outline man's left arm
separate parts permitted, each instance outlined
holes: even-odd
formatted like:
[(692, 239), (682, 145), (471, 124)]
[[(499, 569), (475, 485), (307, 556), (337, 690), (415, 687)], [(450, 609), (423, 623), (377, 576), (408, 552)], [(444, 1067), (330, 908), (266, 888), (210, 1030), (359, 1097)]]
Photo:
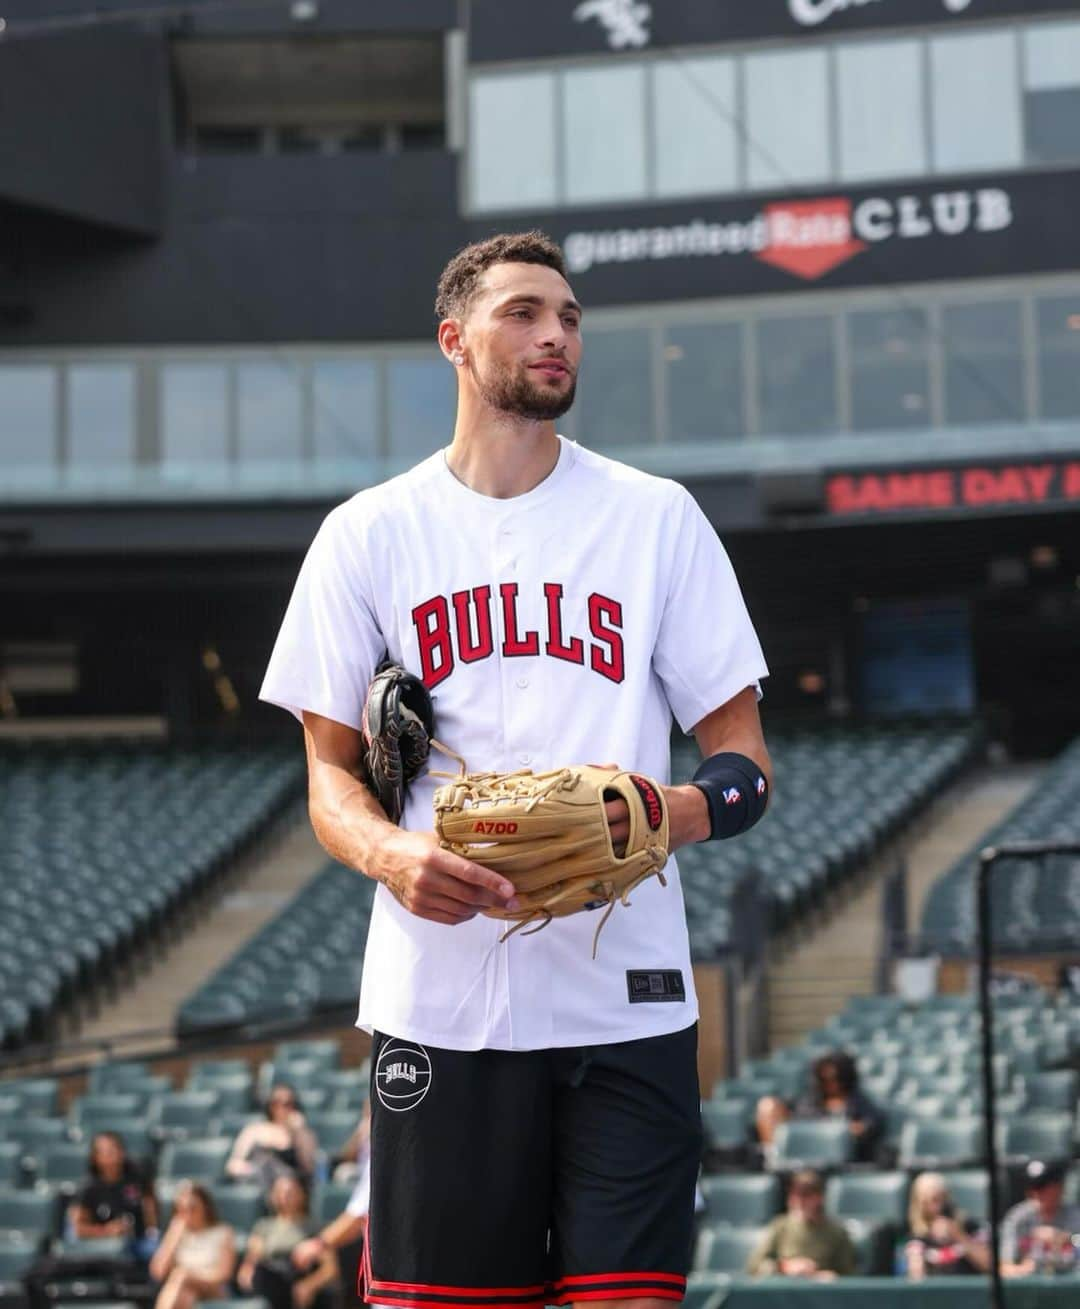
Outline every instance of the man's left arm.
[[(772, 765), (765, 743), (758, 710), (755, 686), (748, 686), (700, 720), (692, 729), (704, 759), (730, 752), (743, 756), (753, 762), (764, 776), (770, 797), (772, 789)], [(709, 839), (712, 829), (709, 807), (704, 793), (698, 785), (688, 784), (664, 787), (669, 813), (669, 849), (673, 851), (687, 844)], [(625, 801), (608, 801), (606, 809), (614, 843), (618, 849), (629, 837), (629, 822)]]

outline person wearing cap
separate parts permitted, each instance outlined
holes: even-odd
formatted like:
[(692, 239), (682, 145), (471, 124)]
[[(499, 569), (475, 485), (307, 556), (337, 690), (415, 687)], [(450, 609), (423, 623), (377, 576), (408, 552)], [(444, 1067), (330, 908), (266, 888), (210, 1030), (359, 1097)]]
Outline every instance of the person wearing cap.
[(1073, 1271), (1077, 1265), (1074, 1239), (1080, 1241), (1080, 1206), (1063, 1202), (1065, 1165), (1057, 1161), (1032, 1160), (1025, 1167), (1027, 1199), (1012, 1208), (1004, 1218), (1001, 1231), (1002, 1276), (1015, 1277), (1047, 1272)]
[(811, 1170), (802, 1170), (793, 1175), (788, 1190), (788, 1211), (771, 1222), (748, 1260), (747, 1271), (756, 1276), (785, 1276), (823, 1281), (854, 1273), (856, 1260), (855, 1249), (845, 1228), (826, 1215), (824, 1208), (824, 1182), (819, 1174)]

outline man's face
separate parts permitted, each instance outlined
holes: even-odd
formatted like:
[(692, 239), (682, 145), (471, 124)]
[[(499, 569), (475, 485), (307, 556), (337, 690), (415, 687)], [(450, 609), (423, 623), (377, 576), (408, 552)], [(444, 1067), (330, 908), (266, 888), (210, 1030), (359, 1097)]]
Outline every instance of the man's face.
[(1063, 1199), (1064, 1185), (1063, 1181), (1048, 1181), (1038, 1186), (1029, 1188), (1029, 1194), (1039, 1206), (1042, 1213), (1051, 1215), (1056, 1213), (1060, 1207)]
[(500, 263), (486, 270), (463, 323), (463, 342), (467, 349), (469, 371), (483, 399), (496, 410), (527, 420), (545, 421), (559, 418), (568, 411), (574, 400), (581, 355), (581, 310), (563, 276), (547, 266), (521, 263)]
[(789, 1194), (789, 1209), (791, 1213), (799, 1215), (809, 1222), (817, 1221), (821, 1216), (824, 1210), (824, 1195), (822, 1191), (814, 1189), (792, 1188)]

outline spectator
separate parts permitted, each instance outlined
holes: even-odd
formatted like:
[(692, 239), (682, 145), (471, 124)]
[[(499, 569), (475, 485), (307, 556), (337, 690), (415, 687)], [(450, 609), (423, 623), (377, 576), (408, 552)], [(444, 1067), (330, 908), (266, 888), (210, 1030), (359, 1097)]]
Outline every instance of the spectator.
[(88, 1162), (88, 1177), (76, 1194), (69, 1209), (69, 1218), (72, 1234), (79, 1239), (123, 1237), (131, 1253), (144, 1258), (148, 1257), (156, 1238), (157, 1212), (155, 1199), (140, 1170), (127, 1156), (122, 1138), (114, 1131), (97, 1132), (92, 1139)]
[(332, 1252), (324, 1247), (310, 1270), (301, 1274), (292, 1264), (291, 1254), (311, 1233), (307, 1192), (295, 1177), (281, 1176), (274, 1182), (270, 1195), (272, 1216), (260, 1219), (252, 1230), (236, 1280), (242, 1291), (264, 1297), (273, 1309), (309, 1309), (321, 1289), (338, 1280), (337, 1262)]
[(844, 1227), (826, 1215), (824, 1209), (824, 1182), (819, 1174), (811, 1170), (804, 1170), (794, 1174), (789, 1185), (787, 1213), (772, 1220), (748, 1261), (747, 1271), (756, 1276), (776, 1275), (825, 1281), (854, 1273), (856, 1259), (854, 1247)]
[(955, 1212), (944, 1177), (937, 1173), (925, 1172), (916, 1177), (911, 1186), (908, 1216), (908, 1238), (905, 1244), (906, 1274), (912, 1281), (945, 1274), (963, 1275), (985, 1274), (989, 1271), (991, 1258), (987, 1241), (975, 1221)]
[(1059, 1162), (1032, 1160), (1026, 1165), (1025, 1172), (1027, 1199), (1009, 1210), (1002, 1223), (1000, 1252), (1003, 1276), (1013, 1277), (1041, 1273), (1054, 1273), (1075, 1270), (1077, 1262), (1074, 1239), (1080, 1239), (1080, 1206), (1063, 1203), (1065, 1166)]
[(226, 1298), (236, 1259), (235, 1236), (232, 1228), (219, 1220), (212, 1196), (205, 1186), (185, 1182), (175, 1194), (173, 1216), (158, 1248), (150, 1262), (150, 1274), (160, 1285), (154, 1309), (191, 1309), (200, 1300)]
[(859, 1089), (857, 1068), (852, 1057), (844, 1051), (835, 1051), (822, 1056), (812, 1064), (810, 1091), (796, 1102), (793, 1110), (784, 1100), (774, 1096), (762, 1097), (756, 1108), (755, 1123), (759, 1140), (767, 1155), (773, 1144), (777, 1126), (793, 1116), (800, 1118), (846, 1117), (853, 1139), (853, 1156), (859, 1162), (870, 1162), (874, 1160), (884, 1130), (884, 1116), (877, 1106)]
[(303, 1182), (310, 1182), (314, 1174), (318, 1147), (314, 1134), (307, 1125), (294, 1088), (285, 1084), (275, 1084), (271, 1089), (267, 1104), (266, 1121), (247, 1124), (239, 1133), (226, 1164), (226, 1172), (231, 1178), (255, 1181), (268, 1193), (277, 1177), (288, 1174), (299, 1177)]

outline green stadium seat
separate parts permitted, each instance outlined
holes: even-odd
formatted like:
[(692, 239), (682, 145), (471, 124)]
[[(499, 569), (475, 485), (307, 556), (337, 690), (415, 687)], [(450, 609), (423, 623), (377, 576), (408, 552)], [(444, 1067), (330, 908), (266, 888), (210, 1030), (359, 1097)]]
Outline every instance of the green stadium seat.
[(53, 1195), (32, 1190), (5, 1187), (0, 1189), (0, 1229), (20, 1231), (43, 1237), (52, 1237), (58, 1234), (58, 1206)]
[(221, 1114), (208, 1125), (208, 1134), (219, 1137), (226, 1137), (233, 1141), (249, 1123), (264, 1121), (265, 1115), (255, 1112), (248, 1111), (244, 1112), (229, 1112)]
[(842, 1220), (853, 1219), (890, 1223), (901, 1229), (906, 1224), (909, 1180), (905, 1172), (882, 1172), (850, 1173), (830, 1177), (826, 1184), (826, 1208), (831, 1215)]
[(694, 1258), (694, 1268), (698, 1270), (708, 1270), (736, 1275), (744, 1273), (750, 1256), (756, 1247), (762, 1235), (761, 1229), (757, 1227), (736, 1227), (720, 1225), (715, 1227), (703, 1227), (700, 1231)]
[(55, 1142), (41, 1148), (37, 1158), (34, 1182), (51, 1184), (72, 1191), (88, 1174), (88, 1150), (86, 1145), (79, 1143)]
[(688, 1279), (685, 1296), (682, 1303), (683, 1309), (721, 1309), (728, 1296), (730, 1284), (730, 1275), (705, 1271), (690, 1272)]
[(20, 1099), (21, 1113), (29, 1117), (48, 1118), (57, 1114), (59, 1101), (59, 1080), (54, 1078), (33, 1078), (3, 1083), (5, 1096), (14, 1094)]
[(352, 1194), (354, 1187), (352, 1183), (327, 1181), (317, 1186), (312, 1197), (311, 1212), (312, 1219), (321, 1226), (328, 1224), (342, 1213)]
[(812, 1168), (823, 1171), (841, 1168), (851, 1160), (853, 1152), (853, 1139), (846, 1121), (831, 1119), (795, 1119), (780, 1124), (777, 1129), (774, 1154), (769, 1166), (776, 1171), (787, 1172), (805, 1168)]
[(9, 1237), (0, 1243), (0, 1287), (5, 1287), (18, 1282), (39, 1256), (39, 1243), (38, 1238), (24, 1235), (17, 1238)]
[(920, 1171), (931, 1169), (937, 1171), (967, 1167), (979, 1161), (983, 1153), (983, 1133), (981, 1120), (974, 1118), (943, 1120), (908, 1120), (901, 1131), (897, 1163), (903, 1169)]
[(121, 1092), (133, 1086), (141, 1086), (152, 1074), (148, 1064), (141, 1061), (117, 1061), (102, 1063), (94, 1066), (90, 1071), (88, 1082), (89, 1093), (98, 1094), (113, 1092)]
[(258, 1186), (233, 1182), (227, 1185), (216, 1186), (213, 1191), (214, 1199), (221, 1219), (232, 1226), (238, 1233), (249, 1234), (257, 1220), (268, 1213), (263, 1189)]
[(92, 1125), (98, 1121), (122, 1121), (126, 1118), (137, 1118), (143, 1111), (145, 1102), (143, 1096), (137, 1093), (109, 1091), (84, 1095), (73, 1100), (69, 1109), (68, 1118), (72, 1127), (92, 1132), (98, 1129)]
[(183, 1140), (193, 1137), (204, 1136), (209, 1133), (209, 1125), (221, 1112), (220, 1094), (215, 1090), (173, 1092), (165, 1096), (158, 1097), (152, 1105), (148, 1120), (151, 1136), (156, 1140)]
[(743, 1150), (750, 1143), (750, 1132), (754, 1109), (752, 1102), (746, 1099), (714, 1100), (702, 1102), (701, 1111), (703, 1128), (707, 1146), (713, 1149), (730, 1152)]
[(1060, 1069), (1029, 1074), (1020, 1078), (1020, 1087), (1028, 1110), (1046, 1109), (1075, 1115), (1080, 1094), (1080, 1078), (1074, 1069)]
[(16, 1142), (0, 1140), (0, 1186), (17, 1186), (22, 1179), (22, 1169), (21, 1164), (23, 1153), (22, 1147)]
[(704, 1221), (711, 1226), (721, 1223), (737, 1226), (764, 1226), (781, 1210), (783, 1197), (779, 1179), (773, 1174), (724, 1174), (704, 1177), (701, 1186), (706, 1205)]
[(1072, 1155), (1074, 1119), (1072, 1115), (1041, 1113), (1016, 1117), (998, 1125), (999, 1150), (1007, 1163), (1018, 1163), (1031, 1159), (1067, 1161)]
[(232, 1148), (233, 1138), (209, 1138), (200, 1140), (178, 1141), (167, 1141), (162, 1149), (158, 1166), (158, 1176), (164, 1180), (180, 1180), (184, 1179), (201, 1182), (212, 1187), (224, 1179), (224, 1167)]
[(313, 1113), (307, 1115), (308, 1125), (315, 1135), (320, 1150), (331, 1157), (337, 1156), (348, 1141), (357, 1127), (357, 1114), (334, 1112), (332, 1113)]

